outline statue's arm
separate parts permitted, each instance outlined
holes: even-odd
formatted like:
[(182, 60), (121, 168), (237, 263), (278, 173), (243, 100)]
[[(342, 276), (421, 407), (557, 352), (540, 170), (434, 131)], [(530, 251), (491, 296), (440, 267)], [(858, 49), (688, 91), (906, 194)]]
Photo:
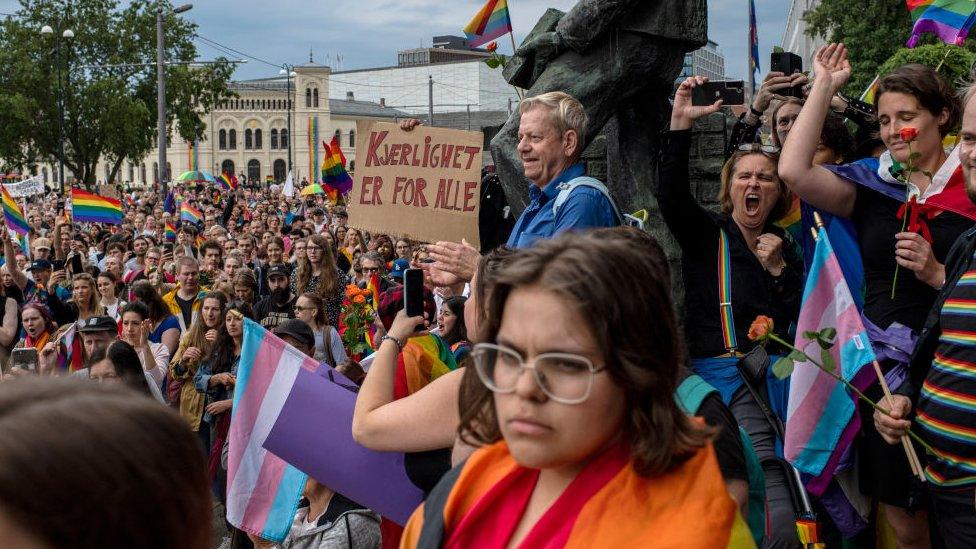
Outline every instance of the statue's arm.
[(581, 0), (559, 22), (556, 29), (566, 47), (580, 53), (585, 52), (598, 37), (613, 26), (621, 17), (644, 1), (656, 2), (661, 0)]

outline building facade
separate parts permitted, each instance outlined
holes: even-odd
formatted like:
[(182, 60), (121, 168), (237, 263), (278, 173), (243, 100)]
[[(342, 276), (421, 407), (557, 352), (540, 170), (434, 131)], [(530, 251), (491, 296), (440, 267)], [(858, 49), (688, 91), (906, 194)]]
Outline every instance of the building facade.
[(825, 41), (819, 37), (814, 38), (807, 34), (807, 26), (803, 19), (805, 13), (819, 5), (820, 0), (792, 0), (781, 46), (785, 51), (792, 52), (801, 57), (805, 67), (811, 67), (813, 56), (819, 48), (825, 45)]
[(725, 69), (725, 57), (718, 49), (718, 44), (710, 39), (705, 46), (694, 51), (685, 54), (684, 62), (682, 70), (676, 82), (679, 83), (689, 76), (704, 76), (713, 81), (726, 80)]

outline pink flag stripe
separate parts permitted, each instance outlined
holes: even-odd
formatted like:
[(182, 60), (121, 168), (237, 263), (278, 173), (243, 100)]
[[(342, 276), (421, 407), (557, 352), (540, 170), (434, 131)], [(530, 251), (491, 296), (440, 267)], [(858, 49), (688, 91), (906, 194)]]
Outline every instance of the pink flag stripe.
[[(276, 372), (276, 369), (256, 367), (252, 369), (246, 380), (242, 391), (235, 391), (235, 400), (232, 412), (233, 416), (229, 438), (241, 442), (241, 450), (250, 445), (250, 440), (253, 435), (252, 429), (256, 422), (261, 408), (261, 404)], [(254, 364), (279, 364), (282, 353), (282, 348), (272, 345), (262, 344), (259, 349)], [(233, 477), (238, 468), (242, 454), (229, 455), (228, 466), (228, 478)], [(242, 380), (238, 379), (239, 387)]]
[[(265, 451), (266, 454), (254, 483), (250, 488), (252, 492), (264, 494), (270, 496), (268, 500), (264, 500), (256, 498), (251, 498), (246, 507), (240, 524), (261, 529), (251, 533), (259, 534), (263, 533), (271, 508), (270, 502), (274, 502), (274, 496), (277, 492), (286, 464), (283, 460)], [(297, 369), (293, 371), (297, 374)]]

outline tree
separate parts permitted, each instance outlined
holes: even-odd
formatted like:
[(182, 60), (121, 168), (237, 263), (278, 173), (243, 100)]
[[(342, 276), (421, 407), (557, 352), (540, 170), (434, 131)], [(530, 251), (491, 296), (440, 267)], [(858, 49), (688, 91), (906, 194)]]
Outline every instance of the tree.
[[(96, 163), (101, 159), (110, 163), (109, 182), (115, 179), (125, 159), (142, 159), (156, 142), (156, 2), (148, 0), (121, 2), (114, 0), (22, 0), (18, 13), (0, 24), (0, 156), (9, 167), (32, 170), (39, 161), (59, 158), (58, 68), (63, 78), (65, 121), (64, 164), (87, 186), (96, 182)], [(167, 67), (167, 130), (188, 141), (206, 136), (202, 115), (233, 94), (226, 87), (234, 68), (229, 62), (199, 67), (186, 65), (197, 57), (192, 40), (196, 25), (171, 13), (168, 2), (161, 2), (166, 13), (164, 21)], [(39, 33), (44, 24), (55, 28), (53, 36)], [(74, 39), (60, 39), (63, 29), (73, 30)], [(61, 40), (59, 52), (54, 40)]]
[(911, 63), (918, 63), (935, 68), (951, 83), (958, 84), (968, 79), (972, 65), (976, 59), (976, 55), (968, 49), (939, 43), (920, 46), (912, 49), (902, 48), (898, 50), (879, 68), (878, 72), (883, 75), (888, 73), (900, 66)]

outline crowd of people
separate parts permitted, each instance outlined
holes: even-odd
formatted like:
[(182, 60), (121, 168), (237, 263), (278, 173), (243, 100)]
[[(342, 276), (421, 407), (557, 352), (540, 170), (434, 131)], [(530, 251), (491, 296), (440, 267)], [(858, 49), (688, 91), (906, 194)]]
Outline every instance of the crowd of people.
[[(181, 220), (155, 191), (128, 193), (122, 225), (72, 224), (62, 197), (52, 193), (28, 201), (29, 236), (19, 241), (2, 231), (0, 441), (0, 521), (0, 545), (97, 547), (154, 537), (133, 545), (202, 547), (214, 545), (209, 501), (227, 496), (227, 448), (246, 317), (356, 386), (351, 435), (371, 450), (404, 453), (406, 474), (427, 497), (403, 528), (311, 477), (282, 547), (507, 547), (512, 546), (799, 547), (798, 519), (816, 519), (827, 546), (871, 546), (876, 532), (889, 529), (898, 547), (976, 547), (976, 354), (976, 316), (976, 86), (957, 90), (931, 67), (907, 65), (881, 76), (873, 108), (839, 94), (851, 75), (847, 49), (834, 43), (816, 53), (813, 76), (770, 73), (733, 129), (715, 210), (698, 202), (688, 180), (694, 121), (718, 112), (723, 104), (693, 105), (693, 90), (708, 79), (692, 76), (678, 85), (657, 161), (659, 219), (681, 249), (680, 273), (671, 273), (665, 252), (649, 233), (626, 225), (606, 185), (586, 175), (580, 159), (587, 120), (584, 105), (562, 92), (523, 99), (518, 149), (530, 186), (527, 204), (503, 246), (479, 251), (466, 242), (421, 242), (361, 230), (326, 196), (286, 197), (276, 188), (229, 191), (182, 185), (175, 192), (204, 212), (199, 225)], [(814, 211), (824, 223), (893, 397), (875, 382), (864, 393), (882, 409), (860, 403), (860, 427), (845, 463), (858, 481), (843, 488), (873, 509), (857, 529), (828, 498), (811, 497), (783, 451), (790, 383), (771, 374), (769, 363), (791, 351), (750, 338), (752, 319), (768, 316), (779, 339), (792, 342), (812, 261)], [(352, 287), (377, 293), (367, 353), (344, 337)], [(404, 276), (409, 268), (424, 272), (424, 314), (409, 318), (404, 309)], [(910, 429), (922, 438), (923, 479), (914, 473), (902, 440)], [(230, 547), (275, 545), (227, 524)], [(672, 298), (672, 278), (680, 275), (686, 289), (681, 304)], [(425, 349), (433, 349), (438, 361), (417, 367)], [(410, 119), (400, 129), (412, 132), (421, 122)], [(151, 517), (124, 516), (138, 508)]]

